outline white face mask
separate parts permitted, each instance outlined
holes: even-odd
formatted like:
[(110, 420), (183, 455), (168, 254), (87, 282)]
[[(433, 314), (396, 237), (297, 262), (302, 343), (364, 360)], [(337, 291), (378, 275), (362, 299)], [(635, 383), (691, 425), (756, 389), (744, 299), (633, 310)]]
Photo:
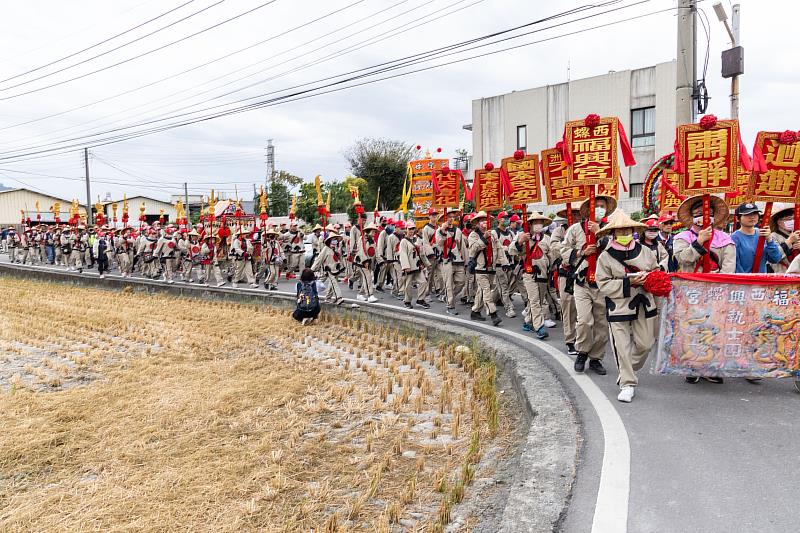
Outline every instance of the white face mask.
[(595, 219), (598, 220), (602, 219), (606, 214), (606, 209), (603, 207), (595, 207)]
[(658, 235), (658, 231), (654, 230), (649, 230), (645, 232), (645, 237), (652, 240), (652, 239), (656, 239)]
[(533, 224), (532, 227), (532, 231), (535, 233), (540, 233), (543, 229), (543, 225), (541, 224)]
[[(703, 215), (699, 216), (693, 217), (693, 220), (694, 224), (700, 227), (703, 227)], [(714, 225), (714, 218), (712, 215), (709, 220), (710, 225)]]
[(783, 228), (790, 233), (794, 231), (794, 220), (790, 218), (790, 219), (785, 220), (782, 224)]

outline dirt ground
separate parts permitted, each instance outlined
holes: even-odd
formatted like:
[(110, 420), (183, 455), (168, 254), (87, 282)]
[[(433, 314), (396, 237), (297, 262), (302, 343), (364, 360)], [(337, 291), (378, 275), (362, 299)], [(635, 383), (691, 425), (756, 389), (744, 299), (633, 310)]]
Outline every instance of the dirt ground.
[(480, 522), (478, 498), (491, 495), (510, 473), (497, 475), (517, 445), (510, 402), (498, 393), (495, 367), (473, 349), (448, 343), (432, 344), (388, 326), (334, 316), (305, 328), (276, 308), (168, 296), (126, 293), (0, 278), (0, 441), (0, 530), (50, 531), (117, 530), (270, 531), (435, 531), (468, 529)]

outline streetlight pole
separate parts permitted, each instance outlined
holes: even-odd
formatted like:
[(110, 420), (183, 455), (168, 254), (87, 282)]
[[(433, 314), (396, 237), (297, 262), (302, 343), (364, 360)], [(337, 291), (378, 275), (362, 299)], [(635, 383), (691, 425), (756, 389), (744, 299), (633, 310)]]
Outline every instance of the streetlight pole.
[[(721, 2), (716, 2), (713, 7), (719, 21), (723, 23), (731, 40), (731, 49), (741, 46), (740, 37), (740, 4), (733, 4), (732, 9), (731, 25), (728, 22), (727, 14)], [(739, 111), (739, 74), (732, 74), (731, 79), (730, 108), (730, 115), (731, 119), (738, 119)]]

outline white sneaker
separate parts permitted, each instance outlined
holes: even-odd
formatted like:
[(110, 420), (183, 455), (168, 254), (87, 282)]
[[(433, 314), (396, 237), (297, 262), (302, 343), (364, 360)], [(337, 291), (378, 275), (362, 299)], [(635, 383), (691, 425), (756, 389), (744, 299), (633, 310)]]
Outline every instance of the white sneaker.
[(303, 326), (305, 326), (309, 323), (310, 319), (311, 318), (303, 318), (301, 322), (302, 327)]
[(635, 388), (631, 386), (625, 386), (621, 388), (620, 392), (617, 397), (618, 401), (627, 403), (631, 402), (635, 394)]
[(512, 318), (516, 317), (516, 313), (513, 308), (506, 310), (506, 313), (505, 313), (508, 318)]
[(254, 283), (249, 285), (251, 286), (249, 287), (254, 288), (258, 288), (259, 286), (258, 284)]
[(217, 283), (216, 287), (221, 287), (225, 285), (227, 283), (224, 281)]
[(366, 300), (370, 303), (374, 303), (379, 301), (379, 300), (376, 296), (372, 295)]
[(553, 328), (556, 327), (557, 323), (554, 321), (550, 319), (545, 319), (544, 322), (545, 327), (549, 328)]
[(358, 300), (361, 301), (367, 301), (367, 299), (364, 295), (360, 294), (358, 294), (357, 297)]

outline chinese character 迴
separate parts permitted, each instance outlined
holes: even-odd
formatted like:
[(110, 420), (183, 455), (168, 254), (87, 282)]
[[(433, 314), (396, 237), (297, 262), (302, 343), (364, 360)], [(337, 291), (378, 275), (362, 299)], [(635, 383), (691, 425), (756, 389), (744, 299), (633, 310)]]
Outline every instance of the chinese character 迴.
[(779, 167), (796, 167), (800, 166), (800, 150), (798, 150), (799, 143), (789, 144), (782, 144), (775, 140), (769, 140), (765, 145), (765, 159), (768, 165)]

